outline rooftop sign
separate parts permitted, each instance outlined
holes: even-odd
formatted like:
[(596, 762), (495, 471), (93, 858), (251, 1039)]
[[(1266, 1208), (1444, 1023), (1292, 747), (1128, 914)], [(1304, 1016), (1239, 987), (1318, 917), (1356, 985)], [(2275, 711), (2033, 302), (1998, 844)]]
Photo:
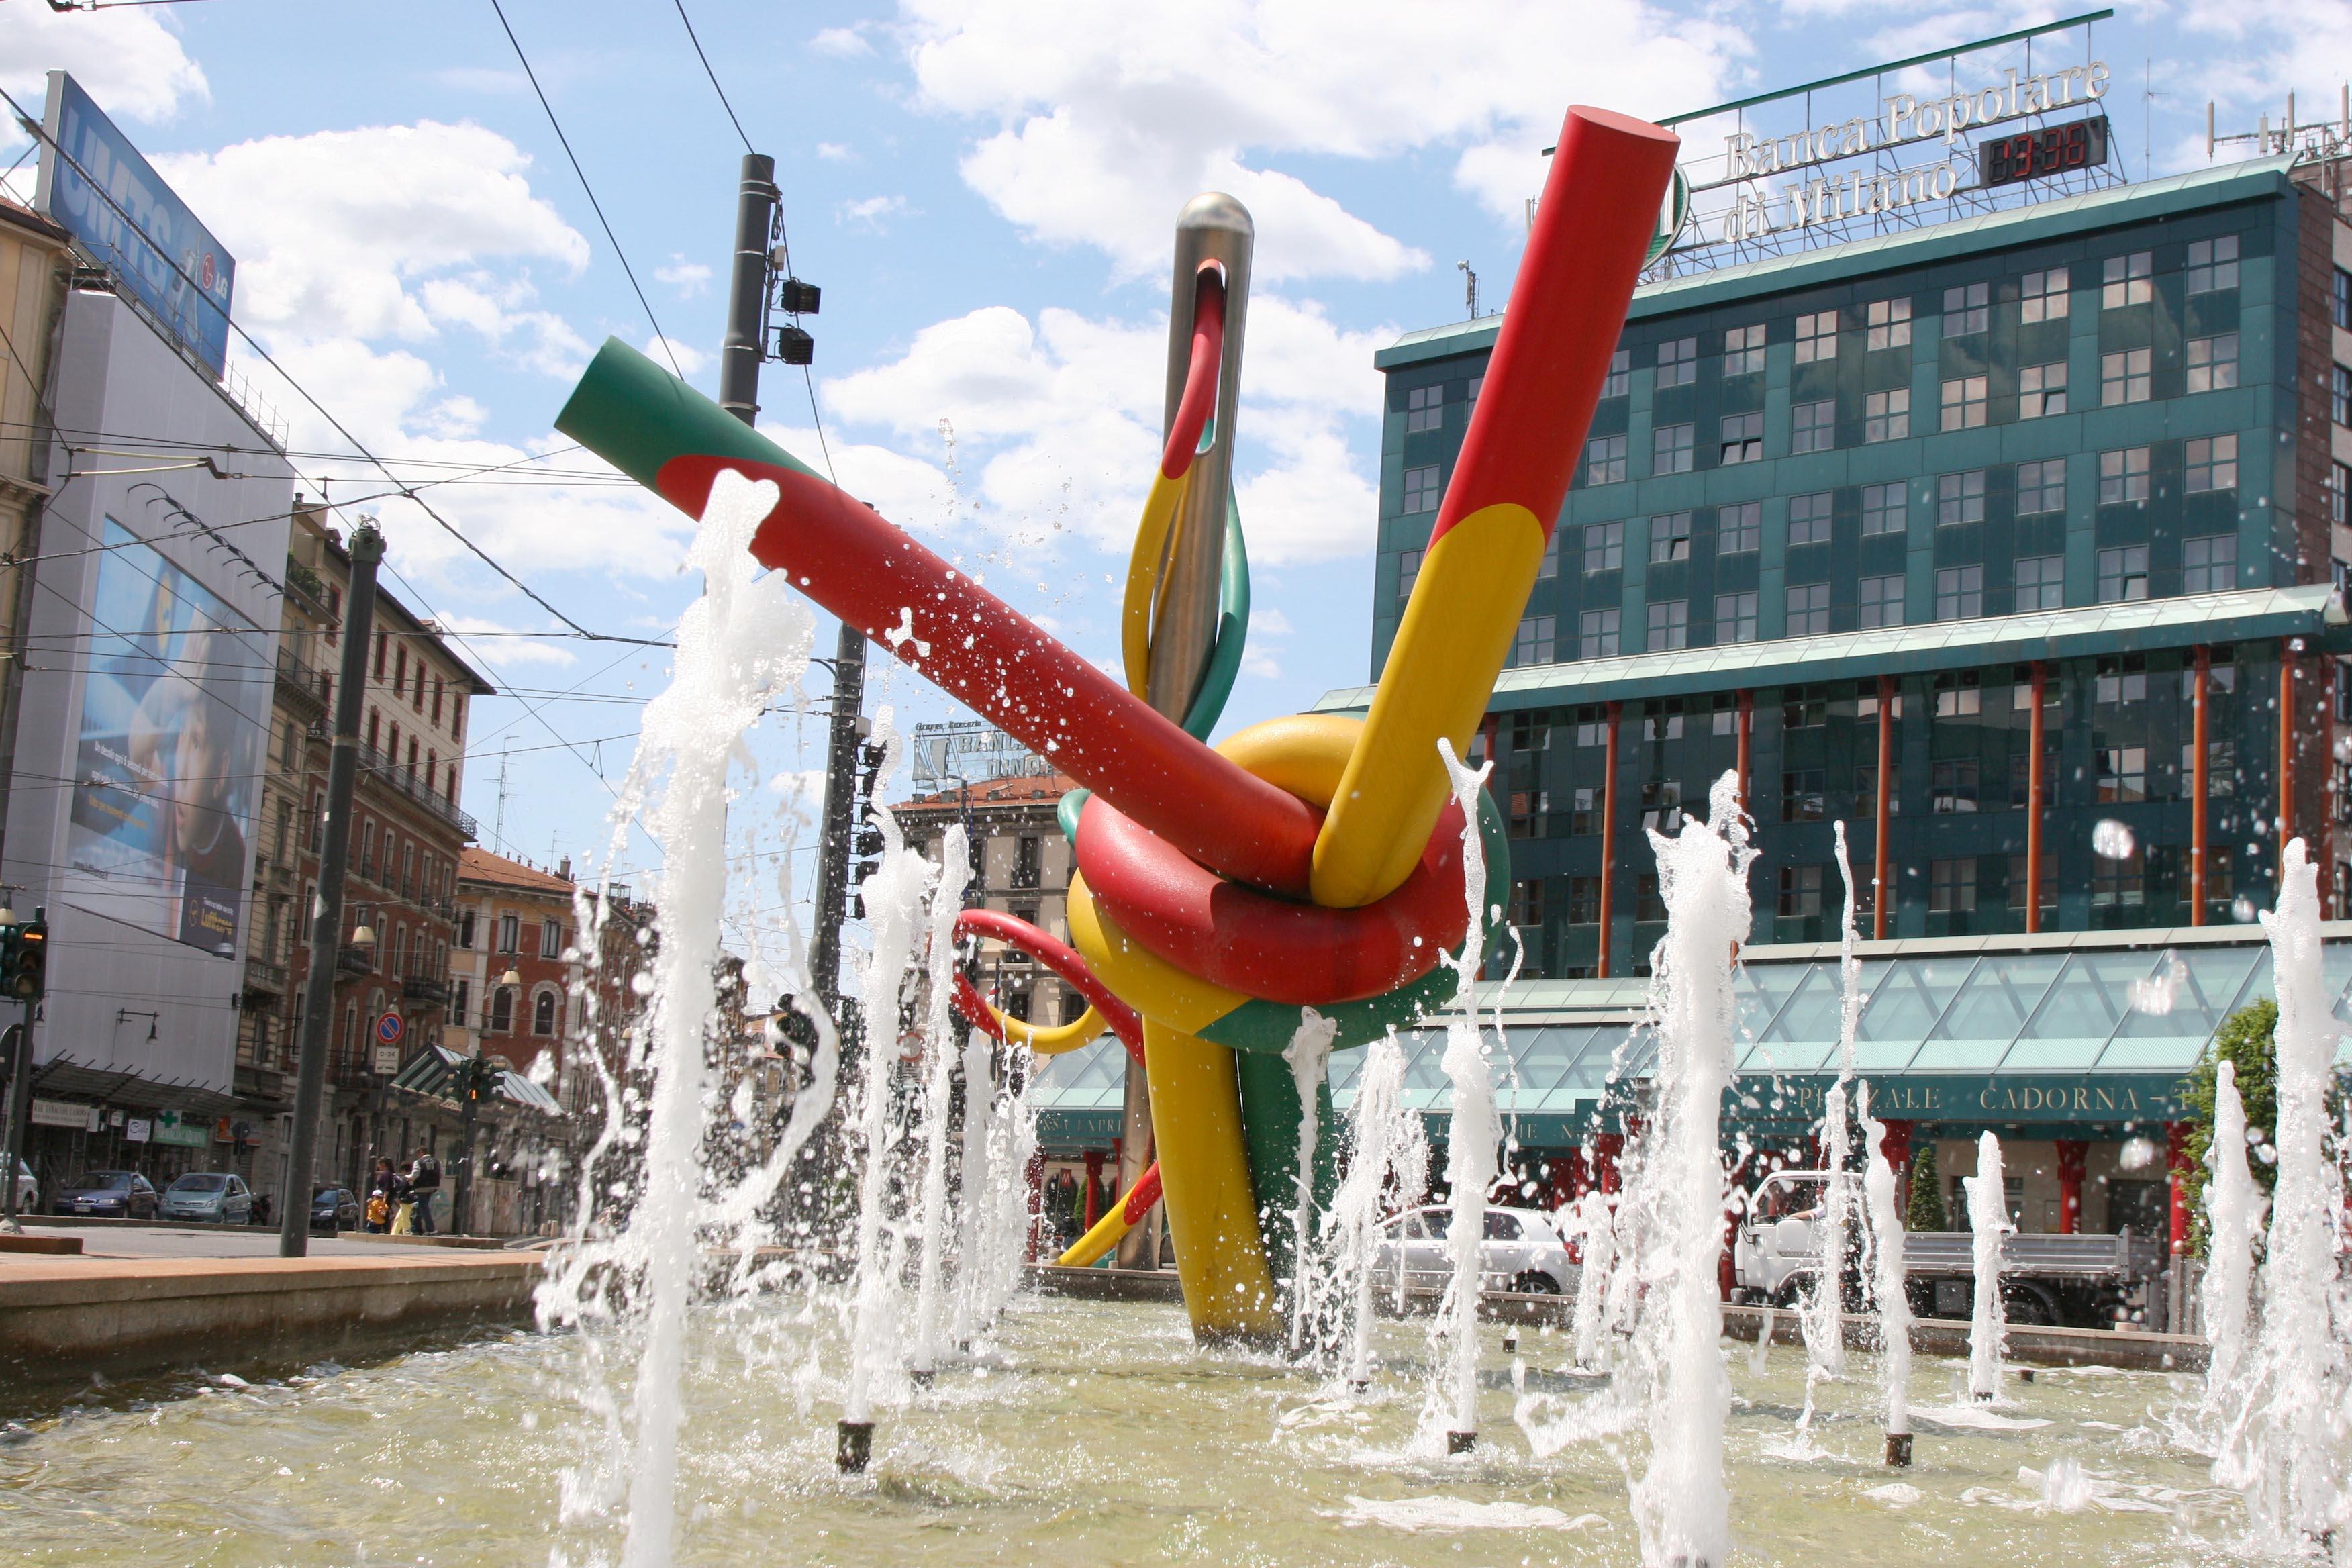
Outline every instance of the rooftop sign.
[(52, 70), (49, 77), (36, 205), (116, 276), (119, 285), (158, 325), (218, 378), (225, 369), (235, 260), (70, 74)]
[(1704, 270), (1802, 248), (2028, 203), (2053, 191), (2068, 195), (2117, 182), (2102, 102), (2113, 84), (2110, 68), (2093, 54), (2091, 29), (2113, 12), (2101, 11), (1668, 119), (1685, 138), (1687, 210), (1647, 274), (1653, 279)]

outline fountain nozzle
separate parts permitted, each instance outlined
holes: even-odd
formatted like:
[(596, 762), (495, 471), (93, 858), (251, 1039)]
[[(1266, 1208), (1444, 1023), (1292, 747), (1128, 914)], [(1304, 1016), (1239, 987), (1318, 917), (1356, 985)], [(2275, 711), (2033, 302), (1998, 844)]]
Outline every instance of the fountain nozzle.
[(1909, 1433), (1886, 1433), (1885, 1438), (1885, 1465), (1889, 1468), (1909, 1468), (1913, 1461), (1913, 1435)]
[(1476, 1446), (1477, 1435), (1475, 1431), (1462, 1431), (1449, 1430), (1446, 1435), (1447, 1449), (1449, 1456), (1470, 1453)]
[(836, 1422), (837, 1445), (836, 1464), (839, 1474), (863, 1474), (870, 1460), (874, 1426), (872, 1422), (856, 1422), (842, 1420)]

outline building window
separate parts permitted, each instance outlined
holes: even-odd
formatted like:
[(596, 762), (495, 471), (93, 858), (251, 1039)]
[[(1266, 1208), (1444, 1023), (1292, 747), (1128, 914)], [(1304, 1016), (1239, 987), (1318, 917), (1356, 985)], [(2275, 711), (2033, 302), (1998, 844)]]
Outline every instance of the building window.
[(1582, 545), (1583, 571), (1587, 575), (1621, 569), (1623, 563), (1623, 522), (1619, 521), (1586, 524), (1584, 529)]
[(1972, 717), (1982, 711), (1982, 689), (1978, 673), (1973, 670), (1937, 676), (1934, 688), (1934, 713), (1938, 718)]
[(1648, 607), (1648, 649), (1654, 652), (1682, 649), (1687, 647), (1687, 601), (1676, 600), (1650, 604)]
[(2237, 474), (2238, 437), (2234, 434), (2189, 439), (2184, 446), (2184, 481), (2186, 490), (2191, 493), (2235, 489)]
[(1762, 439), (1763, 416), (1761, 412), (1749, 412), (1722, 416), (1719, 465), (1725, 466), (1757, 461), (1762, 458)]
[(475, 945), (476, 912), (469, 909), (460, 912), (456, 922), (456, 944), (460, 950), (471, 951)]
[(1627, 477), (1628, 437), (1623, 433), (1591, 438), (1586, 445), (1585, 478), (1588, 485), (1623, 481)]
[(1796, 918), (1817, 916), (1822, 913), (1824, 868), (1819, 865), (1782, 867), (1780, 871), (1777, 912), (1780, 917)]
[(1781, 777), (1781, 821), (1786, 822), (1821, 821), (1826, 818), (1825, 773), (1821, 768), (1783, 771)]
[(2035, 462), (2020, 463), (2016, 475), (2016, 512), (2020, 516), (2063, 512), (2065, 509), (2065, 460), (2061, 458)]
[(1601, 878), (1596, 877), (1570, 877), (1569, 883), (1569, 904), (1568, 920), (1570, 926), (1597, 924), (1599, 919)]
[(453, 981), (450, 1008), (450, 1022), (455, 1026), (467, 1029), (473, 1026), (470, 1018), (470, 978), (459, 977)]
[(2068, 314), (2069, 273), (2064, 267), (2026, 273), (2022, 279), (2021, 321), (2028, 323), (2065, 318)]
[(1723, 373), (1726, 376), (1760, 373), (1765, 369), (1765, 325), (1759, 323), (1727, 330), (1725, 336), (1725, 361)]
[(1408, 389), (1406, 395), (1406, 428), (1409, 433), (1435, 430), (1443, 426), (1443, 386), (1433, 385)]
[(2231, 388), (2239, 384), (2239, 333), (2231, 332), (2188, 340), (2186, 392), (2192, 394)]
[(1696, 378), (1696, 337), (1687, 337), (1661, 343), (1657, 353), (1655, 386), (1664, 388), (1691, 384)]
[(2145, 853), (2136, 846), (2130, 855), (2121, 860), (2095, 857), (2093, 861), (2092, 902), (2095, 908), (2141, 907), (2145, 902)]
[(2331, 522), (2337, 525), (2352, 524), (2352, 468), (2342, 463), (2331, 463), (2326, 482), (2327, 515)]
[(2147, 599), (2148, 589), (2147, 575), (2148, 548), (2143, 545), (2107, 549), (2097, 552), (2097, 598), (2100, 603), (2135, 602)]
[(1824, 688), (1794, 688), (1788, 691), (1782, 704), (1782, 728), (1790, 731), (1826, 726), (1828, 706)]
[(1654, 432), (1654, 474), (1664, 475), (1691, 471), (1694, 465), (1694, 425), (1687, 423), (1659, 426)]
[(1042, 839), (1036, 835), (1021, 835), (1014, 839), (1011, 887), (1023, 889), (1037, 889), (1042, 883)]
[(1718, 509), (1717, 521), (1717, 551), (1719, 555), (1757, 552), (1760, 547), (1760, 501), (1728, 504)]
[[(1647, 830), (1671, 832), (1678, 830), (1683, 825), (1679, 782), (1672, 780), (1653, 780), (1643, 783), (1641, 800), (1643, 826)], [(1663, 902), (1653, 904), (1645, 898), (1637, 901), (1637, 920), (1662, 920), (1665, 918)]]
[(1663, 899), (1657, 875), (1654, 873), (1643, 873), (1637, 877), (1634, 890), (1635, 919), (1637, 922), (1664, 922), (1668, 917)]
[(1898, 574), (1864, 576), (1859, 581), (1860, 625), (1863, 629), (1903, 625), (1903, 578)]
[(508, 912), (499, 916), (497, 952), (501, 954), (517, 954), (520, 951), (520, 916)]
[(535, 998), (533, 1007), (532, 1034), (539, 1037), (552, 1037), (556, 1031), (557, 998), (553, 992), (541, 990)]
[(1986, 331), (1989, 322), (1990, 285), (1984, 281), (1947, 288), (1943, 299), (1943, 334), (1947, 339)]
[(2055, 554), (2021, 558), (2016, 566), (2015, 610), (2020, 613), (2063, 608), (2063, 558)]
[(1687, 511), (1654, 516), (1650, 521), (1650, 561), (1654, 563), (1686, 561), (1690, 557), (1693, 513)]
[(1430, 465), (1406, 468), (1403, 475), (1403, 510), (1408, 515), (1436, 510), (1442, 493), (1439, 466)]
[(1941, 383), (1941, 428), (1948, 431), (1982, 426), (1987, 421), (1988, 377), (1981, 375), (1948, 379)]
[(1802, 363), (1834, 359), (1837, 349), (1837, 312), (1833, 310), (1798, 316), (1796, 326), (1794, 358), (1796, 363)]
[(2020, 419), (2029, 419), (2064, 414), (2066, 410), (2066, 363), (2061, 361), (2022, 367), (2020, 377)]
[(2238, 285), (2239, 237), (2232, 235), (2189, 243), (2187, 258), (2186, 292), (2190, 295), (2232, 289)]
[(2142, 251), (2106, 258), (2102, 270), (2102, 310), (2109, 310), (2149, 302), (2152, 299), (2152, 252)]
[(1753, 642), (1759, 636), (1759, 595), (1754, 591), (1717, 595), (1715, 602), (1716, 642), (1722, 645)]
[(2101, 358), (2102, 381), (2101, 398), (2103, 407), (2148, 401), (2151, 395), (2152, 349), (2141, 348), (2103, 354)]
[(1622, 612), (1617, 608), (1582, 612), (1580, 624), (1580, 658), (1590, 659), (1619, 657), (1620, 651)]
[(1937, 814), (1974, 814), (1979, 808), (1979, 762), (1973, 759), (1955, 759), (1936, 762), (1931, 764), (1931, 811)]
[(1907, 346), (1912, 341), (1911, 326), (1912, 301), (1906, 298), (1870, 302), (1866, 308), (1866, 349), (1876, 350)]
[(1410, 598), (1424, 555), (1423, 549), (1415, 548), (1403, 551), (1400, 553), (1398, 574), (1398, 599), (1401, 605)]
[(2352, 331), (2352, 273), (2339, 268), (2334, 270), (2331, 295), (2331, 319), (2334, 326), (2340, 330)]
[[(2009, 856), (2007, 905), (2013, 911), (2022, 911), (2026, 905), (2028, 858), (2023, 855)], [(2043, 910), (2054, 910), (2056, 903), (2056, 855), (2045, 853), (2043, 858), (2042, 877), (2040, 902)]]
[[(1906, 525), (1906, 500), (1904, 484), (1898, 482), (1863, 486), (1861, 493), (1861, 512), (1862, 532), (1864, 537), (1904, 532)], [(1828, 497), (1819, 498), (1826, 503)]]
[(1790, 586), (1787, 590), (1787, 635), (1793, 637), (1826, 634), (1829, 629), (1829, 586), (1826, 583)]
[(1792, 497), (1790, 500), (1788, 543), (1791, 546), (1830, 542), (1832, 513), (1832, 495), (1826, 491)]
[(1967, 913), (1976, 910), (1976, 860), (1973, 856), (1955, 858), (1932, 860), (1930, 868), (1930, 911), (1937, 913)]
[(2233, 535), (2225, 534), (2187, 539), (2183, 546), (2183, 593), (2188, 594), (2221, 593), (2234, 586), (2237, 541)]
[(1588, 786), (1574, 789), (1569, 830), (1572, 836), (1586, 836), (1596, 832), (1598, 822), (1597, 803), (1599, 793), (1595, 788)]
[(1911, 392), (1906, 387), (1882, 392), (1866, 394), (1864, 441), (1870, 443), (1907, 438)]
[(2137, 655), (2129, 655), (2119, 658), (2102, 658), (2098, 663), (2094, 686), (2095, 702), (2102, 707), (2140, 703), (2146, 700), (2147, 689), (2144, 657)]
[(2127, 804), (2146, 799), (2146, 750), (2142, 747), (2099, 748), (2095, 752), (2097, 777), (2097, 799), (2100, 804)]
[(1621, 348), (1612, 354), (1601, 395), (1607, 397), (1626, 395), (1630, 390), (1630, 351)]
[(1685, 725), (1681, 705), (1677, 702), (1660, 707), (1654, 706), (1643, 721), (1643, 731), (1645, 739), (1650, 742), (1677, 741), (1683, 737)]
[(2330, 391), (2331, 421), (2336, 425), (2352, 426), (2352, 370), (2339, 363), (2331, 368)]
[(2150, 459), (2148, 447), (2104, 451), (2099, 457), (2100, 469), (2098, 500), (2101, 505), (2144, 502), (2148, 499)]
[(1937, 569), (1936, 574), (1937, 605), (1936, 615), (1938, 621), (1975, 618), (1982, 615), (1982, 591), (1983, 569), (1979, 563)]
[(1552, 662), (1554, 657), (1556, 617), (1549, 616), (1527, 616), (1519, 622), (1510, 661), (1515, 668)]
[(1794, 405), (1792, 411), (1790, 451), (1795, 454), (1831, 450), (1834, 446), (1835, 403), (1832, 398)]
[(506, 1033), (512, 1031), (515, 994), (513, 987), (499, 986), (494, 991), (486, 1025), (487, 1032)]
[(1984, 521), (1985, 472), (1979, 469), (1939, 476), (1937, 483), (1937, 522), (1939, 527)]
[(1538, 583), (1557, 580), (1558, 575), (1560, 543), (1559, 532), (1555, 531), (1547, 540), (1544, 552), (1539, 560), (1538, 577)]

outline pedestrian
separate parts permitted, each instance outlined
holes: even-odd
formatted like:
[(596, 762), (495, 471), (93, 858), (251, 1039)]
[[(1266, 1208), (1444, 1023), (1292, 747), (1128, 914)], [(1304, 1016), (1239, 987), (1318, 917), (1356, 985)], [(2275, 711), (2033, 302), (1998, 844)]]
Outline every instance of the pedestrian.
[(1065, 1251), (1077, 1239), (1079, 1216), (1077, 1184), (1070, 1171), (1066, 1167), (1057, 1172), (1049, 1192), (1049, 1209), (1061, 1247)]
[(406, 1178), (415, 1209), (415, 1232), (421, 1235), (434, 1235), (433, 1205), (441, 1184), (441, 1167), (428, 1147), (420, 1147)]
[(364, 1224), (366, 1231), (376, 1234), (388, 1234), (405, 1184), (396, 1172), (389, 1156), (379, 1156), (375, 1161), (364, 1213)]

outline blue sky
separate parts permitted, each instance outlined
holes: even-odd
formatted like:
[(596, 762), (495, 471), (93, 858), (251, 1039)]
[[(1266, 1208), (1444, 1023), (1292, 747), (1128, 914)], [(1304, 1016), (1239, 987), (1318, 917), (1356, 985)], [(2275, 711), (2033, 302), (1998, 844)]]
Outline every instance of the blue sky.
[[(1588, 100), (1654, 117), (2074, 13), (2068, 8), (1809, 0), (1726, 5), (1192, 1), (910, 0), (897, 7), (689, 0), (687, 7), (754, 144), (777, 157), (797, 271), (823, 286), (814, 389), (841, 479), (1094, 658), (1114, 657), (1116, 584), (1158, 440), (1170, 223), (1195, 190), (1231, 189), (1253, 207), (1260, 237), (1236, 453), (1258, 590), (1251, 656), (1228, 724), (1293, 711), (1366, 671), (1381, 386), (1370, 356), (1402, 331), (1460, 319), (1463, 259), (1504, 300), (1541, 161), (1567, 102)], [(73, 69), (240, 259), (236, 315), (310, 392), (413, 480), (556, 450), (550, 420), (588, 353), (609, 333), (646, 347), (655, 335), (487, 0), (364, 6), (298, 0), (215, 0), (58, 16), (39, 0), (0, 0), (0, 85), (32, 104), (47, 68)], [(689, 379), (711, 388), (740, 146), (666, 0), (505, 0), (506, 11)], [(600, 857), (643, 696), (663, 681), (660, 657), (572, 640), (408, 507), (379, 503), (404, 599), (467, 634), (466, 650), (510, 689), (478, 711), (464, 801), (491, 832), (506, 760), (505, 849), (532, 858)], [(2096, 37), (2119, 81), (2108, 105), (2129, 173), (2202, 164), (2204, 103), (2246, 127), (2294, 89), (2330, 106), (2352, 58), (2352, 2), (2294, 0), (2252, 9), (2194, 0), (2122, 6)], [(688, 524), (572, 453), (531, 465), (532, 482), (443, 486), (439, 510), (580, 624), (632, 636), (662, 636), (696, 588), (678, 570)], [(776, 804), (822, 759), (816, 723), (775, 718), (757, 745)], [(819, 457), (799, 375), (767, 368), (762, 427), (807, 459)], [(332, 433), (261, 366), (246, 365), (290, 423), (295, 451), (334, 452)], [(908, 677), (883, 681), (903, 721), (958, 716)], [(373, 490), (358, 466), (303, 458), (338, 499)], [(618, 869), (643, 883), (651, 847), (635, 836)], [(9, 126), (0, 166), (25, 149)]]

